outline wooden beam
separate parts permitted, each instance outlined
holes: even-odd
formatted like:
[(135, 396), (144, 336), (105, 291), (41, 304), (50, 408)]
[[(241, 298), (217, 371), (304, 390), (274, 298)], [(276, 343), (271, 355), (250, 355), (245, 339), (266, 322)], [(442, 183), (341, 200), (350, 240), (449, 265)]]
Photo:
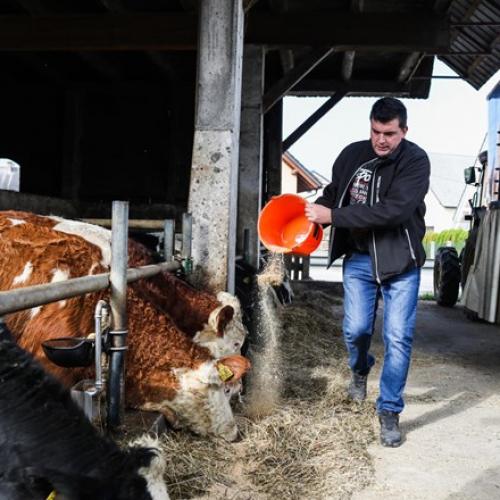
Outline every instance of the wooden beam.
[(345, 92), (341, 91), (337, 91), (334, 96), (333, 96), (321, 106), (309, 117), (293, 132), (283, 141), (282, 150), (286, 151), (315, 124), (326, 114), (345, 96)]
[[(417, 51), (431, 53), (449, 49), (449, 26), (446, 20), (436, 15), (366, 14), (340, 13), (330, 16), (317, 12), (299, 14), (295, 13), (274, 14), (262, 13), (253, 9), (249, 12), (245, 39), (246, 43), (280, 47), (309, 46), (333, 47), (337, 50), (383, 50), (405, 52)], [(130, 14), (38, 17), (16, 16), (0, 16), (0, 50), (63, 50), (67, 51), (86, 50), (197, 50), (197, 13), (188, 12), (167, 14)]]
[(294, 54), (292, 50), (290, 49), (284, 49), (280, 50), (280, 58), (284, 74), (289, 72), (293, 69), (295, 65)]
[(105, 15), (37, 17), (17, 16), (0, 16), (0, 50), (28, 50), (33, 51), (56, 50), (68, 51), (133, 50), (192, 50), (196, 49), (197, 31), (197, 14), (177, 13), (168, 15), (155, 15), (127, 14)]
[(351, 79), (353, 71), (354, 61), (356, 53), (355, 51), (346, 51), (343, 55), (343, 59), (342, 63), (341, 74), (343, 80), (347, 81)]
[(243, 0), (243, 6), (245, 14), (256, 4), (258, 0)]
[(322, 48), (320, 49), (313, 50), (307, 55), (288, 73), (280, 80), (273, 85), (265, 94), (263, 98), (263, 112), (267, 113), (277, 101), (278, 101), (292, 88), (333, 52), (333, 48)]
[(333, 47), (338, 51), (363, 49), (377, 51), (384, 50), (406, 52), (419, 51), (431, 53), (437, 49), (447, 49), (449, 45), (449, 23), (443, 16), (433, 13), (429, 14), (419, 13), (411, 14), (363, 13), (336, 13), (329, 15), (322, 12), (289, 12), (278, 14), (251, 11), (248, 15), (248, 28), (246, 32), (246, 43), (263, 44), (270, 46), (291, 46), (300, 45)]
[(421, 54), (418, 52), (413, 52), (407, 56), (400, 69), (397, 80), (400, 82), (406, 81), (412, 72), (414, 72), (416, 66), (421, 60)]
[(407, 82), (398, 82), (394, 80), (351, 80), (347, 82), (340, 79), (325, 79), (319, 80), (305, 79), (294, 87), (289, 93), (289, 95), (298, 96), (332, 96), (340, 89), (348, 95), (366, 94), (379, 95), (390, 94), (405, 95), (409, 94), (410, 88)]

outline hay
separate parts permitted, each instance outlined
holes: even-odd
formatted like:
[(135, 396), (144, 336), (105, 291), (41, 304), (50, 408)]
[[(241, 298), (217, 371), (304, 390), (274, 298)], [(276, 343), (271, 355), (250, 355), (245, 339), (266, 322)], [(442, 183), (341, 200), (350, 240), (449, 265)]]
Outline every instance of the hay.
[(293, 305), (280, 309), (279, 360), (280, 386), (279, 400), (273, 401), (273, 412), (259, 417), (249, 411), (249, 393), (235, 411), (242, 436), (242, 441), (233, 444), (218, 440), (200, 438), (184, 432), (168, 434), (161, 438), (168, 463), (167, 482), (171, 499), (190, 498), (217, 499), (222, 498), (259, 500), (306, 497), (312, 499), (349, 498), (353, 492), (370, 483), (374, 471), (366, 448), (374, 438), (373, 418), (374, 414), (373, 403), (351, 403), (345, 397), (345, 386), (348, 378), (343, 343), (340, 334), (339, 307), (334, 307), (336, 300), (320, 292), (306, 292), (296, 299)]
[(284, 258), (282, 254), (275, 253), (271, 253), (268, 258), (265, 264), (263, 269), (257, 277), (257, 283), (260, 288), (265, 285), (278, 286), (282, 284), (285, 277), (285, 273)]
[(274, 254), (257, 278), (258, 292), (257, 310), (255, 315), (256, 331), (256, 336), (250, 345), (248, 354), (253, 366), (252, 375), (248, 378), (245, 414), (252, 419), (271, 415), (276, 409), (281, 398), (283, 376), (280, 343), (280, 337), (282, 329), (282, 318), (283, 310), (273, 289), (272, 284), (276, 286), (283, 282), (285, 275), (285, 267), (280, 255)]

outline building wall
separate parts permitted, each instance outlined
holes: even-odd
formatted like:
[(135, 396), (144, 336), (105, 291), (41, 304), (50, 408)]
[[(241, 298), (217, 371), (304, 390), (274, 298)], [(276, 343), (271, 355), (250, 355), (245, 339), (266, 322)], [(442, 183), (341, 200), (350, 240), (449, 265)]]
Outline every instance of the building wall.
[(291, 168), (284, 162), (282, 162), (282, 176), (281, 193), (287, 193), (296, 194), (298, 190), (297, 181), (297, 176), (293, 174)]
[(430, 189), (425, 199), (426, 209), (425, 221), (427, 229), (436, 232), (444, 231), (445, 229), (458, 228), (468, 229), (468, 222), (454, 222), (454, 218), (456, 209), (452, 207), (450, 208), (442, 206), (435, 195)]

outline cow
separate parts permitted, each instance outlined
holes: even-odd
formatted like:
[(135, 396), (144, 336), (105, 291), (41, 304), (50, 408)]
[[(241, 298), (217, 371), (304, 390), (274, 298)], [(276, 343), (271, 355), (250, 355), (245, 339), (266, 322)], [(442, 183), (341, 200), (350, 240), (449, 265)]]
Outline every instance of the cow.
[[(127, 291), (127, 305), (129, 329), (125, 377), (127, 405), (133, 408), (162, 412), (175, 426), (185, 426), (202, 435), (217, 435), (229, 440), (236, 439), (238, 432), (230, 404), (231, 397), (240, 390), (242, 377), (250, 366), (247, 359), (239, 355), (237, 347), (244, 337), (244, 328), (238, 326), (238, 309), (233, 305), (223, 304), (207, 294), (178, 283), (178, 278), (164, 274), (148, 286), (146, 279), (130, 285)], [(45, 217), (25, 212), (7, 211), (0, 214), (0, 291), (24, 286), (65, 280), (70, 278), (107, 272), (110, 264), (110, 231), (93, 225), (52, 217)], [(42, 342), (51, 338), (84, 336), (93, 330), (93, 311), (98, 300), (107, 298), (107, 291), (65, 300), (9, 315), (5, 319), (20, 346), (32, 353), (51, 372), (68, 386), (89, 375), (83, 370), (70, 370), (52, 365), (43, 355)], [(129, 265), (151, 264), (151, 257), (141, 244), (131, 243)]]
[(0, 497), (10, 500), (47, 499), (53, 490), (57, 498), (74, 500), (94, 498), (105, 500), (169, 500), (163, 477), (165, 470), (165, 460), (155, 440), (146, 436), (124, 449), (120, 449), (113, 441), (99, 434), (72, 399), (70, 393), (52, 376), (44, 371), (38, 362), (11, 340), (8, 333), (0, 324)]
[[(145, 298), (170, 316), (181, 330), (189, 335), (197, 343), (208, 348), (215, 357), (219, 357), (240, 352), (247, 335), (247, 330), (243, 323), (241, 307), (239, 300), (228, 292), (219, 292), (216, 297), (209, 293), (198, 290), (182, 280), (169, 273), (162, 273), (145, 280), (139, 280), (135, 286)], [(142, 266), (157, 263), (155, 255), (137, 242), (130, 240), (128, 245), (129, 263), (130, 267)]]

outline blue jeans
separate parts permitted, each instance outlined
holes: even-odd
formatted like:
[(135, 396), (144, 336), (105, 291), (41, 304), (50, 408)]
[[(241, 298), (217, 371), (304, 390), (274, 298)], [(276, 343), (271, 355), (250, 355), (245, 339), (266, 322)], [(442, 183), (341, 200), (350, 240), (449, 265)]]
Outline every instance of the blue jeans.
[(344, 312), (343, 331), (349, 358), (349, 365), (352, 371), (366, 376), (375, 362), (375, 358), (369, 351), (375, 321), (378, 299), (382, 294), (384, 304), (383, 337), (385, 349), (383, 366), (380, 381), (380, 394), (376, 402), (378, 412), (386, 410), (400, 414), (404, 407), (403, 394), (409, 369), (413, 337), (415, 327), (418, 292), (420, 281), (420, 269), (417, 268), (392, 278), (379, 285), (373, 277), (371, 259), (369, 255), (356, 253), (344, 260), (343, 274), (344, 294)]

